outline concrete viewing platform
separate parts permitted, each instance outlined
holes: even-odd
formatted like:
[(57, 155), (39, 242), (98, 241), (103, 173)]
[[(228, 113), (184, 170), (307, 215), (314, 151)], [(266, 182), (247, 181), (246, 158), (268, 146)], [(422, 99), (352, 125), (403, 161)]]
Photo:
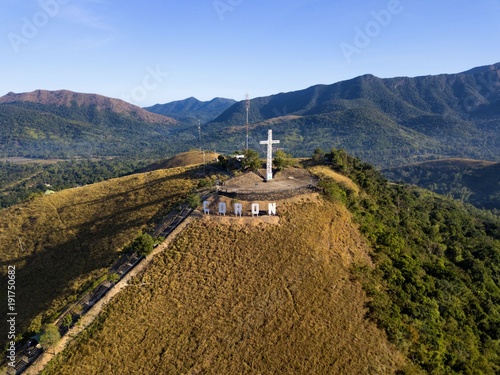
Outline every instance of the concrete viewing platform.
[(277, 172), (272, 180), (267, 181), (262, 177), (263, 173), (259, 174), (253, 172), (249, 172), (226, 181), (223, 185), (218, 187), (218, 194), (243, 195), (262, 195), (304, 190), (316, 187), (317, 181), (307, 170), (296, 168), (290, 168), (280, 172)]

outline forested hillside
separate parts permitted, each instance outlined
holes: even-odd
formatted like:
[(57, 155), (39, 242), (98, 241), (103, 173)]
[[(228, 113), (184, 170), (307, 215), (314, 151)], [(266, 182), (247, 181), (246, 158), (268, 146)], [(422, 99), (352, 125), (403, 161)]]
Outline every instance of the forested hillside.
[(372, 258), (376, 268), (361, 265), (353, 269), (370, 297), (370, 317), (386, 330), (390, 338), (413, 362), (430, 374), (498, 374), (500, 370), (500, 219), (493, 214), (468, 207), (460, 203), (419, 188), (389, 183), (373, 167), (338, 150), (333, 150), (327, 156), (333, 169), (349, 177), (362, 188), (362, 193), (356, 194), (349, 188), (326, 179), (322, 182), (326, 194), (331, 200), (344, 202), (355, 216), (362, 232), (373, 248)]
[(177, 122), (170, 118), (154, 114), (124, 102), (91, 94), (79, 94), (66, 91), (41, 91), (27, 94), (9, 94), (0, 98), (0, 156), (5, 157), (17, 156), (48, 159), (58, 158), (63, 159), (79, 157), (92, 158), (90, 157), (117, 156), (130, 158), (149, 157), (154, 154), (163, 153), (171, 155), (178, 150), (185, 151), (184, 146), (173, 139), (171, 133)]
[[(280, 146), (295, 156), (308, 156), (313, 149), (335, 147), (342, 148), (378, 167), (389, 167), (446, 157), (469, 158), (500, 161), (500, 63), (461, 73), (410, 78), (402, 77), (383, 79), (367, 75), (329, 85), (317, 85), (303, 90), (252, 99), (250, 105), (250, 147), (261, 150), (259, 142), (266, 137), (267, 129), (272, 127), (276, 138), (281, 140)], [(32, 93), (20, 94), (10, 93), (0, 99), (0, 156), (22, 156), (42, 158), (64, 158), (97, 156), (148, 157), (157, 154), (168, 156), (199, 146), (198, 120), (207, 121), (225, 108), (232, 105), (215, 119), (202, 125), (201, 130), (203, 149), (226, 153), (244, 148), (246, 103), (217, 98), (209, 102), (200, 102), (193, 98), (151, 107), (148, 110), (172, 115), (180, 121), (116, 100), (95, 95), (56, 91), (38, 90)]]

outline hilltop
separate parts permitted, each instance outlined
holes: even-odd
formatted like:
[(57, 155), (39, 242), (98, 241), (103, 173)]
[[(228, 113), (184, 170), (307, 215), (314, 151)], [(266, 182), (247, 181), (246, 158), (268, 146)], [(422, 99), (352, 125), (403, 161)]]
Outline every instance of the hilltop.
[(52, 107), (91, 107), (97, 111), (109, 111), (117, 114), (130, 116), (148, 123), (175, 124), (176, 120), (168, 117), (155, 114), (119, 99), (110, 98), (101, 95), (93, 94), (76, 93), (68, 90), (59, 90), (55, 91), (43, 90), (34, 90), (36, 91), (25, 93), (15, 93), (11, 92), (0, 98), (0, 104), (29, 103), (37, 104), (45, 107), (49, 112)]
[(216, 160), (219, 154), (211, 152), (207, 152), (195, 150), (192, 150), (187, 152), (178, 154), (172, 157), (154, 164), (148, 166), (140, 170), (141, 172), (161, 169), (165, 169), (179, 167), (183, 167), (203, 164), (204, 162), (208, 164)]

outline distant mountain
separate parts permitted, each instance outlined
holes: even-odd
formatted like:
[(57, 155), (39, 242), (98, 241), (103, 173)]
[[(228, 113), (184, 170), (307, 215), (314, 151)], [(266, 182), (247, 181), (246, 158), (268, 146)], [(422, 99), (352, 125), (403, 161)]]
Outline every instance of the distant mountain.
[(4, 157), (19, 156), (38, 158), (64, 158), (98, 156), (118, 156), (145, 155), (158, 152), (158, 150), (173, 149), (177, 147), (172, 137), (172, 132), (178, 121), (168, 117), (151, 113), (143, 109), (120, 100), (93, 94), (82, 94), (64, 90), (60, 91), (38, 90), (30, 93), (16, 94), (10, 93), (0, 98), (0, 155)]
[(470, 203), (480, 208), (493, 209), (500, 210), (500, 163), (463, 159), (442, 159), (387, 169), (383, 171), (386, 177), (396, 181), (401, 181), (420, 186), (435, 192), (466, 202)]
[(200, 101), (193, 97), (191, 97), (184, 100), (176, 101), (164, 104), (157, 104), (153, 106), (144, 108), (150, 112), (171, 117), (181, 122), (191, 125), (198, 124), (198, 119), (203, 123), (213, 120), (230, 107), (237, 102), (235, 100), (223, 98), (215, 98), (210, 101)]
[[(300, 157), (309, 155), (314, 148), (341, 147), (379, 166), (400, 165), (413, 160), (422, 160), (439, 157), (465, 157), (483, 159), (500, 160), (500, 64), (476, 68), (462, 73), (410, 78), (406, 77), (382, 79), (369, 74), (330, 85), (316, 85), (303, 90), (252, 99), (250, 109), (250, 143), (253, 148), (260, 149), (259, 143), (266, 135), (267, 128), (272, 126), (276, 138), (281, 140), (280, 146)], [(228, 144), (244, 144), (244, 130), (245, 102), (238, 102), (212, 121), (206, 127), (211, 134), (205, 138), (214, 140), (213, 147), (224, 142)]]
[(122, 115), (130, 116), (135, 119), (150, 123), (174, 124), (178, 122), (171, 118), (164, 116), (159, 116), (136, 106), (119, 99), (115, 99), (95, 94), (87, 94), (77, 93), (66, 90), (51, 91), (45, 90), (38, 90), (31, 92), (18, 94), (11, 92), (0, 98), (0, 104), (25, 103), (31, 103), (51, 107), (88, 108), (92, 108), (98, 111), (108, 111)]

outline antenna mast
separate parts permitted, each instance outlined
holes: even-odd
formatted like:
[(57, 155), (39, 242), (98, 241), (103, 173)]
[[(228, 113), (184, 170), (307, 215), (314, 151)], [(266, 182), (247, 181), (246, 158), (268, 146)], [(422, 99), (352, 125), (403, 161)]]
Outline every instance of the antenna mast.
[(201, 122), (202, 121), (198, 120), (198, 125), (199, 141), (199, 146), (201, 152), (202, 149), (201, 134)]
[(198, 120), (198, 124), (199, 142), (200, 152), (202, 152), (203, 156), (203, 173), (206, 174), (206, 167), (205, 152), (202, 148), (201, 128), (201, 120)]
[(250, 101), (249, 96), (250, 95), (246, 94), (246, 150), (250, 149), (249, 148), (249, 115)]

